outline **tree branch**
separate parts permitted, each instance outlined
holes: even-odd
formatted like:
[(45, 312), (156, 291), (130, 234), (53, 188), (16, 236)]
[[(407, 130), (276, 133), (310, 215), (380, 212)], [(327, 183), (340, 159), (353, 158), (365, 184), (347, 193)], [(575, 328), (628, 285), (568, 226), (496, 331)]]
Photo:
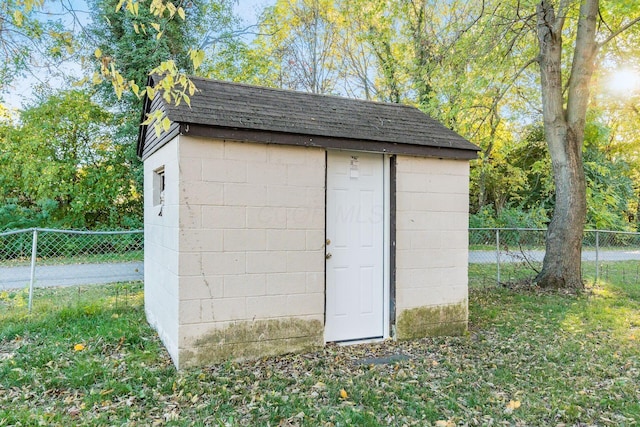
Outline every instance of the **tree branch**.
[(482, 118), (473, 133), (474, 136), (477, 135), (481, 128), (486, 122), (495, 112), (499, 103), (515, 83), (518, 78), (530, 65), (539, 61), (539, 56), (530, 59), (520, 67), (502, 89), (502, 90), (497, 93), (492, 102), (490, 107), (485, 105), (481, 105), (472, 107), (473, 108), (483, 108), (488, 110), (486, 115)]
[(617, 30), (611, 33), (609, 37), (608, 37), (603, 41), (598, 43), (598, 47), (600, 47), (606, 44), (623, 32), (625, 31), (635, 24), (639, 22), (640, 22), (640, 16), (634, 19), (623, 26)]

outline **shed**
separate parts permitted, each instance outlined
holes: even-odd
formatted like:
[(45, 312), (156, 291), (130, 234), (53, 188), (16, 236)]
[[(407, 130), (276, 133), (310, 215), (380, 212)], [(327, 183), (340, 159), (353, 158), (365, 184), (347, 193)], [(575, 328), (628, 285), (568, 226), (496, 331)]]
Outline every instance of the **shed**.
[(167, 104), (160, 95), (144, 101), (144, 114), (161, 109), (173, 124), (159, 136), (152, 125), (141, 127), (137, 152), (144, 162), (145, 308), (148, 321), (157, 331), (177, 367), (211, 364), (228, 359), (252, 358), (314, 348), (329, 342), (347, 343), (390, 338), (405, 339), (466, 332), (468, 316), (468, 207), (469, 161), (477, 156), (477, 147), (414, 107), (275, 89), (196, 78), (192, 78), (199, 91), (191, 98), (191, 106)]

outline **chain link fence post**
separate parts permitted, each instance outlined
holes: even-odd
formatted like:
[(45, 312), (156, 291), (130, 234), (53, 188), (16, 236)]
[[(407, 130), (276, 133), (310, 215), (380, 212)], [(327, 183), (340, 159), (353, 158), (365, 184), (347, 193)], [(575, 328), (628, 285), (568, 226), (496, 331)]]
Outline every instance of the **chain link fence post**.
[(29, 289), (28, 306), (28, 310), (30, 314), (32, 309), (33, 292), (35, 279), (36, 265), (37, 251), (38, 233), (38, 229), (34, 227), (33, 231), (32, 244), (31, 258), (30, 279)]
[(88, 285), (136, 281), (143, 280), (144, 274), (143, 255), (144, 237), (143, 230), (110, 231), (57, 230), (42, 228), (30, 228), (21, 230), (0, 231), (0, 310), (4, 307), (19, 307), (29, 313), (38, 311), (39, 288), (59, 286)]
[(593, 282), (597, 283), (599, 279), (599, 230), (595, 230), (595, 281)]
[(496, 228), (496, 251), (497, 271), (497, 285), (500, 285), (501, 280), (500, 263), (500, 229)]
[[(469, 228), (469, 283), (473, 286), (491, 284), (502, 284), (514, 281), (530, 281), (540, 270), (544, 261), (546, 236), (547, 229), (501, 228)], [(581, 257), (582, 265), (582, 274), (591, 282), (596, 283), (602, 280), (608, 281), (612, 276), (617, 280), (631, 280), (640, 285), (640, 232), (601, 230), (585, 230)]]

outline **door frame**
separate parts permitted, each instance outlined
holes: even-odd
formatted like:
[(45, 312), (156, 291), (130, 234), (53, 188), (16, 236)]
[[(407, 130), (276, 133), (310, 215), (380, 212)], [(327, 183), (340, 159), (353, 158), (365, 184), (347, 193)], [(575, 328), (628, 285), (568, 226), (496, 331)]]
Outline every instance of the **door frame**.
[[(392, 173), (392, 163), (394, 159), (392, 155), (376, 152), (349, 150), (325, 150), (325, 242), (327, 238), (327, 197), (328, 187), (327, 183), (328, 169), (328, 151), (339, 152), (347, 154), (352, 153), (359, 153), (363, 152), (382, 156), (383, 162), (383, 259), (382, 267), (383, 281), (383, 298), (382, 317), (383, 324), (382, 337), (378, 339), (373, 339), (365, 338), (339, 342), (343, 344), (360, 343), (364, 342), (379, 341), (389, 338), (392, 334), (391, 327), (391, 321), (392, 305), (396, 295), (392, 295), (392, 287), (394, 275), (392, 271), (393, 265), (392, 260), (395, 254), (394, 242), (392, 242), (392, 231), (394, 228), (392, 222), (392, 205), (395, 197), (392, 197), (392, 192), (395, 192), (392, 183), (393, 178)], [(325, 284), (324, 324), (326, 325), (327, 303), (327, 280), (326, 259), (325, 262), (324, 270)], [(327, 341), (325, 334), (324, 339), (326, 343), (332, 341)], [(327, 247), (325, 243), (325, 255), (327, 252)]]

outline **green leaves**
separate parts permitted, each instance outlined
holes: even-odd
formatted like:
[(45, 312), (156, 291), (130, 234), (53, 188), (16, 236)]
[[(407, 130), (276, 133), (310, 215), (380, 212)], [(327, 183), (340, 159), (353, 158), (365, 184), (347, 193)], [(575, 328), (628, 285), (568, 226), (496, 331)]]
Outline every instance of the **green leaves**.
[(87, 92), (78, 89), (53, 94), (22, 113), (20, 125), (8, 126), (4, 135), (0, 135), (0, 147), (10, 155), (0, 157), (0, 169), (8, 179), (1, 183), (0, 206), (16, 204), (27, 211), (40, 226), (58, 226), (72, 228), (120, 227), (133, 218), (134, 222), (141, 211), (141, 195), (134, 191), (133, 169), (125, 160), (128, 147), (117, 144), (113, 137), (115, 131), (112, 115), (93, 102)]

